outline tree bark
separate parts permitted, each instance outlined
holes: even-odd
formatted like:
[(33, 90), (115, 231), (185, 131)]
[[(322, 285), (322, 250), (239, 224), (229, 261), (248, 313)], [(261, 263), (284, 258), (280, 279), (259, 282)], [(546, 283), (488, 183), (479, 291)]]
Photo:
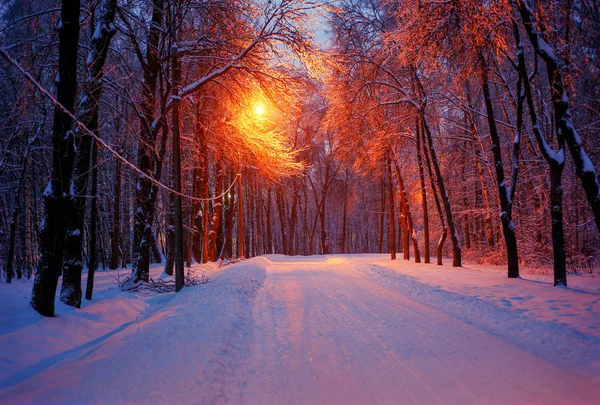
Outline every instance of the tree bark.
[[(37, 272), (35, 276), (30, 304), (39, 314), (50, 317), (54, 315), (54, 300), (59, 277), (61, 273), (63, 260), (63, 250), (65, 243), (65, 234), (64, 215), (67, 203), (65, 196), (69, 194), (70, 177), (72, 172), (75, 158), (75, 141), (71, 117), (56, 105), (54, 111), (53, 137), (53, 154), (51, 178), (44, 193), (44, 218), (40, 231), (40, 252)], [(74, 113), (75, 99), (77, 84), (77, 61), (80, 25), (79, 26), (80, 0), (62, 0), (59, 30), (59, 71), (56, 83), (57, 87), (57, 101), (70, 112)]]
[(379, 230), (378, 251), (381, 255), (383, 252), (384, 228), (385, 228), (384, 224), (385, 216), (385, 200), (386, 202), (385, 193), (385, 179), (382, 175), (381, 182), (381, 190), (380, 199), (381, 203), (380, 214)]
[[(233, 254), (233, 245), (232, 241), (233, 233), (233, 227), (235, 215), (235, 208), (234, 204), (235, 196), (235, 185), (230, 190), (225, 197), (226, 206), (225, 213), (225, 236), (224, 247), (221, 256), (222, 259), (227, 258), (231, 259)], [(236, 174), (232, 172), (230, 178), (229, 184), (231, 184), (235, 181), (237, 181)]]
[(426, 187), (422, 154), (422, 143), (421, 138), (422, 128), (421, 122), (417, 119), (416, 128), (416, 138), (417, 160), (419, 174), (422, 202), (423, 221), (424, 231), (424, 263), (430, 263), (430, 246), (429, 223), (428, 205)]
[(394, 192), (392, 171), (391, 164), (391, 158), (388, 154), (387, 161), (388, 182), (389, 200), (389, 222), (388, 220), (389, 228), (389, 247), (391, 256), (391, 260), (396, 260), (395, 225), (395, 219), (394, 210), (395, 206), (394, 201)]
[(282, 193), (281, 186), (277, 186), (276, 193), (276, 198), (279, 217), (280, 224), (280, 228), (282, 244), (282, 252), (285, 256), (288, 254), (287, 249), (288, 245), (287, 240), (288, 233), (286, 227), (286, 213), (285, 200)]
[[(488, 76), (488, 67), (483, 55), (481, 53), (481, 78), (488, 123), (492, 142), (492, 150), (494, 158), (494, 163), (501, 211), (500, 215), (507, 253), (508, 269), (508, 278), (515, 278), (519, 277), (519, 268), (517, 242), (514, 224), (512, 220), (512, 193), (507, 186), (504, 171), (499, 134), (497, 129), (494, 110), (492, 102)], [(516, 185), (512, 182), (511, 188)], [(516, 181), (515, 177), (512, 181)]]
[(272, 203), (271, 202), (272, 189), (273, 188), (269, 187), (267, 192), (266, 211), (266, 215), (267, 237), (267, 247), (266, 254), (273, 254), (273, 239), (272, 234), (271, 211), (271, 207)]
[[(208, 261), (215, 261), (218, 259), (217, 250), (217, 234), (221, 226), (222, 206), (222, 197), (215, 201), (212, 220), (211, 219), (209, 238), (209, 254)], [(216, 196), (220, 196), (223, 192), (223, 166), (221, 160), (217, 158), (216, 165), (216, 170), (217, 174), (216, 183), (216, 188), (215, 192)]]
[[(173, 103), (172, 116), (172, 148), (173, 160), (174, 202), (175, 246), (174, 250), (175, 274), (175, 292), (180, 291), (184, 285), (184, 266), (183, 243), (183, 220), (182, 205), (181, 152), (180, 125), (180, 113), (179, 111), (181, 100), (178, 95), (180, 90), (180, 66), (178, 56), (178, 49), (176, 39), (177, 35), (176, 30), (173, 34), (175, 38), (175, 44), (171, 47), (172, 59), (172, 99)], [(175, 7), (181, 6), (176, 3)], [(180, 19), (176, 17), (176, 22)], [(173, 27), (174, 31), (177, 28)]]
[(98, 179), (98, 146), (96, 142), (93, 142), (92, 149), (92, 174), (91, 199), (90, 228), (88, 274), (86, 285), (86, 291), (85, 296), (86, 300), (92, 300), (95, 274), (98, 265), (97, 252), (97, 235), (98, 213), (98, 197), (97, 193)]
[[(138, 146), (138, 168), (152, 178), (156, 178), (159, 161), (159, 157), (155, 151), (156, 134), (152, 126), (155, 114), (156, 94), (159, 66), (159, 40), (161, 35), (164, 10), (164, 0), (153, 0), (152, 15), (148, 37), (146, 43), (146, 61), (141, 61), (143, 70), (142, 98), (140, 124), (140, 140)], [(152, 236), (152, 225), (154, 213), (154, 205), (156, 190), (151, 181), (144, 176), (139, 176), (135, 199), (134, 228), (134, 237), (133, 248), (134, 252), (132, 274), (128, 282), (134, 284), (141, 281), (149, 281), (150, 247)]]
[[(29, 155), (31, 147), (36, 141), (41, 129), (41, 124), (38, 128), (38, 132), (29, 139), (28, 140), (23, 156), (23, 161), (21, 165), (19, 178), (15, 192), (15, 207), (12, 214), (10, 224), (9, 248), (8, 250), (6, 270), (6, 282), (11, 283), (13, 272), (13, 266), (15, 253), (16, 231), (16, 225), (20, 212), (22, 191), (28, 176), (28, 168)], [(18, 278), (21, 278), (22, 274), (19, 271)], [(26, 211), (27, 213), (28, 203), (26, 203)], [(27, 233), (27, 229), (22, 232)], [(30, 196), (26, 195), (26, 199)], [(24, 248), (28, 248), (28, 246), (24, 246)]]
[[(547, 143), (541, 131), (537, 116), (530, 82), (525, 61), (525, 55), (518, 28), (515, 23), (513, 29), (518, 50), (518, 67), (523, 84), (534, 135), (544, 157), (550, 168), (550, 208), (552, 223), (552, 235), (554, 262), (554, 286), (558, 285), (567, 286), (566, 273), (566, 263), (562, 198), (563, 191), (562, 184), (562, 177), (565, 161), (564, 138), (560, 129), (559, 119), (560, 111), (555, 110), (555, 123), (557, 126), (557, 134), (558, 152), (553, 151)], [(555, 97), (554, 92), (552, 97)]]
[(238, 177), (238, 257), (241, 259), (245, 258), (244, 243), (244, 226), (243, 203), (243, 195), (242, 172), (241, 168)]
[(121, 205), (121, 195), (122, 173), (122, 162), (119, 158), (115, 158), (115, 174), (114, 197), (113, 215), (112, 222), (111, 254), (111, 260), (110, 269), (113, 270), (119, 268), (121, 243), (121, 211), (120, 213)]
[(402, 224), (405, 230), (404, 237), (404, 260), (410, 260), (409, 246), (410, 241), (412, 240), (415, 259), (415, 263), (420, 263), (420, 252), (418, 246), (418, 242), (414, 230), (408, 197), (399, 165), (395, 159), (393, 159), (396, 174), (399, 184), (399, 188), (403, 211), (403, 219)]
[(434, 169), (439, 191), (443, 204), (446, 220), (452, 243), (453, 257), (453, 267), (461, 267), (462, 265), (461, 248), (455, 223), (453, 219), (453, 215), (450, 201), (446, 187), (444, 182), (433, 142), (433, 139), (428, 121), (424, 113), (421, 111), (421, 118), (424, 125), (425, 133), (428, 144), (428, 148), (432, 165)]

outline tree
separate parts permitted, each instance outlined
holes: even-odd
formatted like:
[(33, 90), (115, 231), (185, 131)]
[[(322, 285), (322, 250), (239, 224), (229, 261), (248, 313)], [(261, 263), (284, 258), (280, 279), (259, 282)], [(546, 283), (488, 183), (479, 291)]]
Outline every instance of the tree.
[[(75, 159), (75, 133), (72, 127), (72, 118), (56, 105), (54, 113), (53, 138), (53, 160), (51, 178), (44, 193), (44, 219), (40, 231), (40, 256), (34, 282), (31, 300), (32, 307), (41, 314), (49, 317), (54, 316), (54, 299), (59, 276), (62, 270), (66, 231), (64, 220), (71, 175)], [(57, 92), (56, 100), (70, 112), (74, 113), (77, 84), (76, 74), (79, 32), (80, 28), (79, 22), (80, 2), (76, 0), (62, 0), (61, 13), (58, 29), (60, 41), (59, 54), (59, 68), (56, 82)]]

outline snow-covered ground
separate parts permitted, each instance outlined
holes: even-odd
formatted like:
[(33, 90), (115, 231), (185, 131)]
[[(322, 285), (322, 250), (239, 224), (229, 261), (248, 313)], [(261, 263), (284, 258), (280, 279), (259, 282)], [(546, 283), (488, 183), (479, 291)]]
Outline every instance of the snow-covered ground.
[[(98, 272), (94, 300), (78, 310), (57, 303), (58, 318), (43, 318), (27, 306), (32, 282), (19, 280), (11, 285), (0, 284), (0, 403), (247, 403), (251, 404), (334, 403), (598, 403), (600, 399), (600, 276), (569, 276), (569, 289), (553, 289), (551, 276), (524, 275), (522, 279), (508, 280), (501, 268), (470, 266), (458, 269), (390, 260), (384, 255), (289, 257), (272, 255), (221, 267), (212, 264), (195, 267), (211, 278), (210, 282), (175, 294), (147, 295), (124, 293), (117, 288), (117, 272)], [(158, 267), (152, 270), (155, 278), (161, 273)]]

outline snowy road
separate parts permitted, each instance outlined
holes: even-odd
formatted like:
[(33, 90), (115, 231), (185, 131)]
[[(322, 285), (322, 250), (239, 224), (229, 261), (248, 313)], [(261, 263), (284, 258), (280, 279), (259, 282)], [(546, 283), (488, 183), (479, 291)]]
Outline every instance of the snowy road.
[(589, 389), (568, 375), (476, 328), (380, 286), (342, 263), (338, 265), (270, 265), (264, 289), (257, 299), (253, 314), (256, 329), (250, 357), (239, 376), (246, 386), (238, 402), (251, 403), (477, 403), (533, 403), (577, 402), (577, 392), (589, 393)]
[[(0, 393), (0, 402), (189, 403), (305, 404), (394, 403), (511, 403), (595, 403), (599, 399), (597, 347), (592, 347), (589, 367), (578, 376), (560, 356), (544, 358), (503, 336), (453, 313), (451, 306), (435, 295), (424, 292), (405, 294), (381, 277), (373, 277), (345, 259), (332, 258), (322, 261), (277, 262), (277, 258), (266, 259), (258, 258), (240, 265), (230, 266), (207, 285), (187, 290), (182, 294), (160, 297), (141, 319), (124, 325), (119, 329), (35, 368), (22, 371), (14, 380), (20, 382)], [(523, 335), (539, 334), (543, 344), (544, 334), (556, 333), (537, 324), (531, 326), (523, 319)], [(575, 335), (574, 347), (598, 344)], [(497, 319), (489, 310), (487, 316)]]

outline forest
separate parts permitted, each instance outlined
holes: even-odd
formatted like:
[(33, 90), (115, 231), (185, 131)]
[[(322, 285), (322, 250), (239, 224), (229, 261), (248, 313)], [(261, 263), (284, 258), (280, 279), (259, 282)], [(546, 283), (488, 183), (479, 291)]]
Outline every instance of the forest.
[(175, 292), (196, 281), (185, 270), (195, 263), (233, 262), (267, 254), (304, 255), (387, 253), (391, 259), (458, 267), (468, 263), (503, 265), (507, 278), (518, 278), (522, 267), (548, 269), (556, 286), (567, 286), (567, 274), (593, 274), (600, 261), (600, 188), (597, 171), (600, 163), (600, 2), (593, 0), (366, 0), (315, 1), (311, 0), (7, 0), (0, 5), (0, 271), (6, 284), (22, 278), (33, 278), (30, 306), (45, 317), (55, 315), (55, 297), (77, 309), (93, 298), (95, 273), (110, 269), (128, 269), (119, 287), (126, 292), (151, 281), (149, 268), (159, 262), (167, 275), (174, 275)]

